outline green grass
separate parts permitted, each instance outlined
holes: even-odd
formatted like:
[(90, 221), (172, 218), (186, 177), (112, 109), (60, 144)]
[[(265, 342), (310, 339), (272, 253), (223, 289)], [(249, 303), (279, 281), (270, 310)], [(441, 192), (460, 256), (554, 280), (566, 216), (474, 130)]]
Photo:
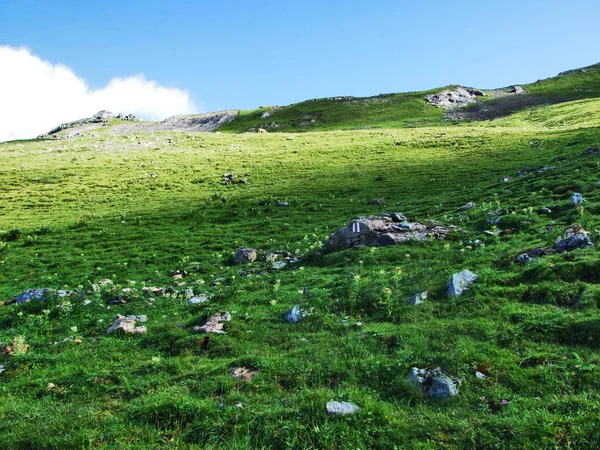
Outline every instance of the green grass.
[[(0, 357), (7, 370), (0, 375), (0, 447), (8, 449), (121, 448), (424, 448), (594, 448), (599, 445), (600, 355), (600, 263), (597, 248), (549, 256), (522, 267), (511, 263), (516, 255), (539, 246), (550, 246), (570, 223), (580, 222), (597, 243), (600, 239), (599, 155), (581, 155), (590, 146), (600, 146), (600, 103), (595, 99), (532, 109), (492, 122), (416, 128), (306, 132), (287, 141), (287, 134), (231, 134), (141, 133), (138, 139), (101, 133), (99, 138), (0, 144), (0, 301), (10, 300), (26, 288), (64, 288), (87, 291), (99, 279), (110, 278), (115, 283), (82, 298), (0, 306), (0, 343), (22, 336), (30, 347), (25, 354)], [(399, 210), (412, 219), (434, 219), (463, 228), (468, 233), (459, 239), (324, 253), (321, 246), (328, 235), (354, 217)], [(412, 366), (437, 367), (463, 379), (460, 396), (447, 402), (429, 399), (407, 385), (404, 378)], [(268, 251), (287, 250), (303, 258), (299, 264), (277, 272), (261, 261), (243, 267), (231, 265), (231, 255), (241, 244)], [(104, 334), (116, 314), (148, 314), (147, 336), (111, 336)], [(169, 286), (214, 294), (208, 303), (191, 307), (177, 294), (149, 301), (142, 286)], [(480, 276), (477, 285), (463, 297), (448, 300), (443, 290), (452, 273), (468, 268)], [(191, 334), (191, 329), (216, 311), (232, 313), (224, 336)], [(354, 401), (362, 410), (352, 417), (327, 417), (324, 406), (330, 399)], [(303, 304), (313, 314), (299, 325), (285, 324), (282, 314), (301, 300), (303, 287), (309, 287)], [(259, 369), (259, 375), (246, 384), (228, 375), (233, 365)], [(496, 227), (505, 234), (489, 236), (488, 213), (500, 207), (506, 212)], [(224, 172), (248, 177), (249, 183), (226, 187), (219, 183)], [(418, 307), (409, 307), (404, 300), (427, 288), (431, 299)], [(582, 209), (568, 205), (572, 192), (581, 192), (586, 200)], [(108, 304), (125, 288), (133, 288), (124, 305)], [(521, 169), (552, 165), (551, 170), (516, 177)], [(342, 118), (323, 127), (354, 128), (357, 123)], [(186, 269), (185, 286), (175, 286), (171, 273)], [(471, 200), (479, 205), (465, 213), (457, 208)], [(385, 197), (386, 205), (366, 205), (371, 198)], [(477, 369), (489, 375), (485, 381), (474, 377)], [(291, 208), (277, 208), (278, 201), (289, 201)], [(542, 206), (553, 209), (550, 215), (539, 213)], [(494, 406), (507, 399), (507, 407)]]
[[(360, 97), (317, 99), (298, 103), (286, 106), (274, 112), (270, 117), (262, 118), (263, 113), (271, 111), (271, 107), (265, 107), (250, 111), (242, 111), (236, 119), (220, 127), (218, 131), (233, 132), (255, 131), (259, 128), (264, 127), (270, 131), (283, 132), (292, 132), (386, 128), (431, 126), (440, 123), (443, 113), (439, 108), (431, 105), (424, 100), (424, 96), (438, 91), (433, 91), (408, 93), (400, 94), (384, 94), (374, 97), (358, 98)], [(276, 123), (276, 127), (270, 126)]]

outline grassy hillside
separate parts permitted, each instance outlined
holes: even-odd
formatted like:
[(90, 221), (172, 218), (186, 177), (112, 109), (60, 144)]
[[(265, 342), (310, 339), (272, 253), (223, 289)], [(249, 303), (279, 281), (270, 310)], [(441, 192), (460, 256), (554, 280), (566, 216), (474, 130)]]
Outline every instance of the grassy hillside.
[[(429, 126), (439, 124), (443, 114), (440, 109), (425, 102), (423, 97), (436, 91), (399, 94), (384, 94), (374, 97), (341, 97), (311, 100), (286, 106), (274, 111), (271, 107), (263, 107), (256, 110), (241, 112), (238, 118), (220, 127), (218, 131), (243, 132), (264, 127), (271, 131), (291, 132), (360, 129), (379, 128)], [(265, 113), (273, 115), (264, 117)], [(271, 126), (276, 123), (276, 127)]]
[[(597, 247), (600, 240), (599, 153), (583, 154), (590, 146), (600, 147), (600, 103), (595, 99), (536, 108), (497, 121), (425, 128), (258, 134), (140, 133), (137, 137), (112, 135), (106, 126), (97, 139), (0, 143), (0, 300), (5, 302), (28, 288), (74, 289), (85, 296), (0, 306), (0, 343), (26, 342), (28, 350), (0, 356), (0, 447), (8, 449), (121, 448), (423, 448), (596, 448), (600, 443), (597, 417), (600, 412), (600, 260)], [(392, 247), (323, 252), (328, 235), (355, 217), (397, 210), (416, 220), (432, 219), (459, 226), (467, 233), (445, 241), (413, 242)], [(445, 401), (428, 398), (405, 381), (410, 367), (437, 367), (464, 380), (458, 397)], [(512, 262), (516, 256), (539, 246), (549, 247), (575, 221), (589, 231), (595, 248), (547, 256), (522, 266)], [(301, 260), (280, 270), (260, 261), (244, 266), (232, 265), (231, 255), (241, 244), (267, 251), (285, 250)], [(127, 336), (105, 334), (116, 314), (147, 314), (147, 335)], [(447, 298), (444, 287), (452, 274), (468, 268), (480, 276), (474, 287), (461, 297)], [(219, 310), (232, 314), (224, 335), (193, 334), (191, 329)], [(362, 409), (353, 416), (328, 416), (324, 406), (330, 399), (355, 402)], [(283, 313), (298, 302), (312, 314), (299, 324), (285, 323)], [(180, 293), (189, 287), (197, 294), (213, 294), (208, 302), (190, 307)], [(231, 367), (253, 368), (259, 372), (249, 383), (231, 377)], [(172, 287), (175, 293), (150, 299), (143, 286)], [(407, 306), (406, 298), (427, 289), (431, 295), (423, 305)], [(249, 179), (246, 184), (221, 185), (225, 172)], [(584, 206), (570, 206), (569, 199), (575, 191), (584, 194)], [(92, 284), (107, 278), (113, 282), (92, 293)], [(500, 207), (502, 215), (497, 225), (488, 223)], [(472, 200), (478, 205), (466, 212), (458, 208)], [(385, 205), (367, 205), (372, 198), (385, 198)], [(519, 170), (547, 168), (517, 176)], [(177, 271), (189, 273), (182, 279), (172, 278)]]
[[(250, 111), (242, 111), (236, 119), (218, 128), (223, 132), (238, 132), (256, 131), (260, 128), (264, 128), (271, 132), (294, 132), (340, 130), (420, 127), (440, 125), (445, 112), (425, 101), (425, 96), (439, 92), (446, 88), (440, 88), (428, 91), (399, 94), (384, 94), (374, 97), (357, 98), (351, 97), (340, 97), (311, 100), (279, 108), (265, 107)], [(600, 63), (532, 83), (522, 85), (526, 91), (525, 95), (511, 96), (503, 95), (498, 98), (496, 94), (478, 99), (479, 105), (472, 105), (462, 113), (452, 114), (449, 119), (487, 120), (505, 116), (531, 107), (600, 97)]]

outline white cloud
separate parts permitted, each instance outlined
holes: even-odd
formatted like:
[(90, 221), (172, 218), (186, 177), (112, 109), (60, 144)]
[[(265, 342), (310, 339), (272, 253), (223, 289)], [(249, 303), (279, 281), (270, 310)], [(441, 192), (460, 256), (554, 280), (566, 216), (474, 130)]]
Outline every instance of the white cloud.
[(0, 46), (0, 141), (31, 138), (48, 131), (61, 123), (89, 116), (100, 110), (105, 109), (117, 113), (132, 113), (141, 118), (149, 120), (160, 120), (173, 115), (194, 113), (199, 111), (190, 98), (188, 92), (178, 89), (165, 87), (140, 75), (123, 78), (114, 78), (102, 89), (90, 90), (85, 81), (76, 75), (71, 68), (60, 64), (55, 65), (36, 56), (28, 48), (16, 48), (9, 46)]

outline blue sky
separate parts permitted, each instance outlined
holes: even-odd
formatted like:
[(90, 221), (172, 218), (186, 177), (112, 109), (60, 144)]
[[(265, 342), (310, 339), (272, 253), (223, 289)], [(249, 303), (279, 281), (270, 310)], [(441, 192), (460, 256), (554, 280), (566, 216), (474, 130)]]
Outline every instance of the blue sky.
[(140, 74), (165, 86), (188, 90), (194, 102), (205, 111), (233, 108), (248, 109), (271, 104), (286, 104), (310, 98), (339, 95), (367, 95), (425, 89), (450, 84), (461, 84), (485, 88), (528, 82), (554, 75), (560, 71), (600, 62), (600, 2), (589, 0), (453, 1), (312, 1), (279, 1), (103, 0), (99, 1), (33, 0), (0, 0), (0, 43), (16, 47), (25, 46), (42, 59), (67, 65), (93, 89), (99, 89), (113, 78)]

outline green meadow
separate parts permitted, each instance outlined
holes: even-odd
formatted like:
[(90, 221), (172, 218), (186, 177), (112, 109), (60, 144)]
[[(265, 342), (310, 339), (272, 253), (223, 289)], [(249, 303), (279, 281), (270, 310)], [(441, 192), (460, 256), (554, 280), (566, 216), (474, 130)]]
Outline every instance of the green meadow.
[[(598, 69), (543, 81), (535, 95), (553, 97), (589, 87), (589, 94), (528, 108), (492, 122), (442, 121), (442, 111), (424, 102), (422, 93), (381, 96), (387, 101), (341, 104), (333, 99), (305, 102), (279, 110), (288, 125), (268, 134), (242, 132), (265, 123), (258, 112), (247, 112), (220, 129), (221, 134), (160, 132), (120, 135), (115, 125), (102, 128), (97, 137), (0, 143), (0, 301), (0, 341), (19, 350), (0, 354), (0, 448), (13, 449), (241, 449), (368, 449), (597, 448), (600, 444), (600, 186), (600, 152), (584, 152), (600, 145), (600, 100), (596, 98)], [(324, 245), (330, 234), (357, 217), (401, 211), (410, 220), (435, 220), (465, 231), (448, 239), (328, 252)], [(432, 399), (405, 381), (410, 367), (436, 368), (461, 379), (460, 395), (446, 400)], [(538, 247), (550, 247), (575, 222), (587, 230), (596, 247), (549, 255), (526, 264), (514, 264), (514, 257)], [(300, 261), (276, 270), (267, 260), (234, 266), (232, 256), (241, 245), (267, 252), (287, 251)], [(117, 314), (148, 315), (146, 335), (121, 335), (105, 333)], [(29, 288), (69, 289), (84, 294), (11, 305), (10, 300)], [(445, 289), (452, 274), (469, 268), (479, 279), (463, 296), (448, 298)], [(192, 329), (220, 310), (232, 314), (223, 334), (193, 334)], [(350, 401), (361, 407), (353, 416), (328, 415), (324, 407), (329, 400)], [(286, 323), (284, 313), (298, 303), (311, 314), (298, 324)], [(249, 382), (233, 378), (229, 370), (240, 366), (258, 371)], [(213, 296), (205, 303), (188, 306), (183, 290)], [(427, 289), (430, 296), (423, 305), (409, 306), (406, 299)], [(305, 115), (315, 114), (315, 102), (322, 112), (308, 129), (299, 125)], [(166, 296), (148, 296), (143, 287), (173, 287)], [(227, 172), (248, 182), (230, 185), (220, 183)], [(583, 194), (584, 205), (569, 204), (575, 192)], [(92, 286), (105, 279), (113, 281), (95, 290)], [(368, 204), (374, 198), (385, 198), (385, 204)], [(478, 206), (462, 210), (469, 201)]]

